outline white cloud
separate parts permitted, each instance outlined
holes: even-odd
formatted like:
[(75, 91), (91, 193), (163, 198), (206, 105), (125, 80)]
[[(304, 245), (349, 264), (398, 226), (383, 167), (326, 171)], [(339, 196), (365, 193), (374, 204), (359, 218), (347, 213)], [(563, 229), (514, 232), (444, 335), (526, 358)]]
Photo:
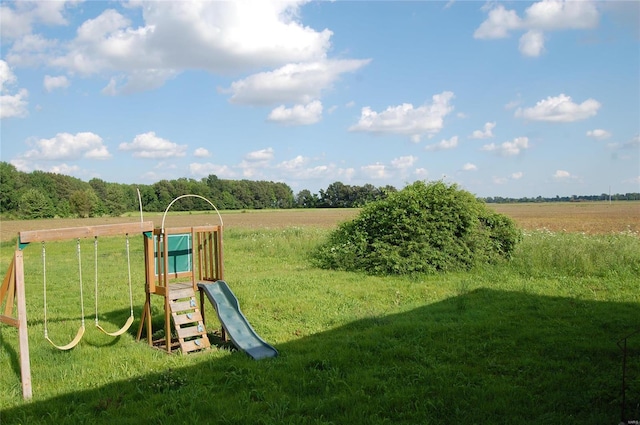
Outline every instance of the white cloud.
[(260, 162), (269, 161), (274, 158), (274, 152), (273, 148), (269, 147), (269, 148), (259, 150), (250, 152), (245, 155), (244, 160), (251, 162)]
[[(300, 23), (298, 11), (304, 0), (274, 0), (255, 2), (187, 2), (159, 1), (155, 2), (133, 1), (126, 4), (129, 9), (139, 9), (144, 23), (137, 26), (116, 10), (108, 9), (95, 18), (87, 20), (78, 28), (77, 37), (64, 47), (65, 51), (54, 58), (50, 64), (83, 75), (96, 75), (121, 76), (125, 86), (117, 91), (129, 92), (157, 87), (184, 70), (195, 69), (224, 74), (277, 67), (287, 64), (319, 63), (325, 60), (330, 46), (331, 30), (317, 31)], [(330, 64), (329, 72), (336, 69)]]
[(28, 91), (25, 89), (20, 89), (18, 92), (12, 95), (4, 94), (0, 95), (0, 118), (21, 117), (26, 117), (28, 114), (27, 105), (28, 107)]
[(202, 158), (211, 156), (211, 153), (205, 148), (196, 148), (193, 154), (195, 157), (199, 157)]
[(15, 41), (11, 46), (6, 55), (6, 60), (14, 66), (24, 66), (37, 67), (43, 64), (47, 64), (52, 58), (53, 53), (60, 43), (56, 40), (48, 40), (37, 34), (28, 34)]
[[(629, 140), (625, 142), (617, 142), (607, 143), (606, 147), (613, 150), (632, 150), (638, 152), (638, 149), (640, 149), (640, 134), (637, 134)], [(623, 159), (628, 159), (628, 156), (617, 157)]]
[(465, 163), (462, 168), (463, 171), (477, 171), (478, 167), (475, 164), (471, 163)]
[(550, 96), (545, 99), (538, 101), (534, 107), (522, 109), (518, 108), (515, 113), (515, 117), (521, 117), (529, 120), (555, 122), (570, 122), (583, 120), (596, 115), (601, 105), (598, 101), (590, 98), (579, 104), (574, 103), (571, 97), (561, 93), (559, 96), (553, 97)]
[(601, 129), (593, 129), (595, 130), (590, 130), (586, 132), (587, 137), (591, 137), (599, 140), (603, 140), (607, 139), (611, 137), (611, 133), (605, 130)]
[(55, 165), (51, 167), (50, 167), (48, 171), (59, 174), (64, 175), (73, 175), (79, 171), (80, 170), (79, 166), (75, 165), (70, 165), (63, 163), (64, 164)]
[(572, 176), (569, 171), (563, 170), (556, 170), (556, 171), (553, 176), (555, 180), (556, 179), (567, 179), (572, 177)]
[(287, 108), (283, 105), (280, 106), (271, 111), (267, 119), (272, 122), (275, 122), (286, 125), (307, 125), (314, 124), (321, 121), (323, 108), (321, 101), (315, 100), (306, 105), (295, 105), (291, 108)]
[(137, 135), (135, 137), (131, 143), (120, 143), (119, 150), (132, 152), (133, 157), (137, 158), (154, 159), (158, 159), (176, 157), (181, 157), (186, 155), (187, 145), (181, 145), (159, 137), (153, 131)]
[(258, 73), (241, 80), (233, 82), (229, 88), (221, 91), (231, 93), (230, 101), (234, 103), (256, 105), (268, 105), (287, 102), (308, 103), (315, 99), (320, 98), (323, 91), (330, 89), (341, 74), (355, 71), (368, 64), (371, 60), (348, 60), (324, 60), (313, 62), (288, 64), (272, 71)]
[(458, 146), (458, 136), (454, 136), (449, 139), (442, 139), (439, 143), (427, 145), (424, 150), (431, 151), (435, 151), (453, 149)]
[(513, 100), (515, 101), (511, 101), (506, 104), (505, 105), (505, 109), (509, 110), (515, 108), (521, 104), (521, 100)]
[(383, 164), (377, 163), (375, 164), (367, 165), (360, 167), (361, 171), (367, 178), (376, 179), (382, 179), (390, 177), (390, 173), (388, 172), (387, 167)]
[(599, 20), (599, 13), (596, 7), (595, 1), (555, 0), (543, 0), (533, 4), (525, 10), (525, 14), (524, 25), (528, 28), (543, 30), (585, 29), (594, 28), (598, 26)]
[(31, 161), (42, 160), (50, 161), (65, 160), (91, 159), (102, 160), (110, 158), (111, 156), (101, 137), (96, 134), (89, 132), (81, 132), (76, 134), (64, 133), (59, 133), (54, 137), (50, 139), (40, 139), (34, 142), (35, 148), (28, 151), (17, 158)]
[(425, 168), (418, 168), (414, 170), (414, 174), (417, 178), (422, 179), (426, 179), (428, 176), (428, 170)]
[(66, 175), (76, 175), (81, 170), (79, 166), (75, 165), (70, 165), (65, 163), (50, 165), (52, 164), (47, 164), (37, 163), (32, 160), (28, 160), (23, 158), (15, 158), (9, 162), (15, 166), (18, 171), (29, 173), (35, 170), (39, 170), (49, 172)]
[(69, 87), (70, 83), (66, 76), (53, 76), (45, 75), (43, 82), (44, 89), (48, 92), (50, 92), (56, 89)]
[(0, 118), (23, 117), (28, 115), (27, 105), (28, 92), (26, 89), (22, 88), (12, 94), (12, 92), (8, 87), (17, 83), (17, 78), (5, 60), (0, 60)]
[(417, 162), (418, 158), (412, 155), (408, 155), (410, 156), (404, 156), (396, 158), (391, 161), (391, 166), (396, 169), (403, 170), (409, 169), (411, 167)]
[(492, 131), (495, 127), (496, 126), (496, 122), (488, 122), (484, 124), (483, 130), (475, 130), (470, 137), (474, 139), (483, 139), (495, 137)]
[(520, 18), (515, 10), (508, 10), (501, 4), (494, 3), (490, 6), (487, 18), (474, 32), (474, 39), (493, 39), (506, 38), (514, 31), (523, 31), (526, 33), (520, 37), (519, 50), (523, 55), (537, 57), (543, 52), (545, 38), (544, 31), (552, 31), (576, 29), (589, 29), (597, 27), (599, 22), (599, 14), (595, 1), (589, 0), (580, 1), (568, 0), (544, 0), (534, 3), (525, 10), (524, 17)]
[(269, 148), (253, 151), (246, 154), (241, 162), (236, 167), (242, 170), (243, 177), (253, 179), (260, 179), (264, 171), (271, 164), (269, 164), (274, 157), (274, 150), (269, 147)]
[(517, 180), (521, 179), (524, 175), (524, 173), (522, 172), (513, 172), (510, 177), (515, 180)]
[(26, 35), (30, 33), (34, 24), (41, 23), (47, 25), (66, 25), (67, 21), (64, 16), (64, 11), (68, 4), (72, 5), (80, 1), (75, 0), (69, 1), (60, 0), (58, 1), (21, 1), (10, 3), (13, 7), (9, 7), (6, 2), (0, 6), (0, 35), (6, 39), (14, 39)]
[(515, 10), (506, 10), (502, 4), (490, 10), (487, 18), (474, 33), (474, 38), (479, 39), (491, 39), (504, 38), (508, 37), (510, 31), (521, 27), (521, 21)]
[(299, 155), (294, 158), (290, 160), (284, 161), (277, 165), (276, 167), (286, 171), (298, 170), (305, 166), (309, 162), (309, 158)]
[(432, 135), (438, 133), (443, 127), (443, 120), (454, 108), (450, 103), (454, 96), (452, 92), (445, 91), (432, 97), (433, 102), (416, 108), (411, 104), (406, 103), (398, 106), (391, 106), (381, 112), (375, 112), (369, 107), (362, 108), (358, 123), (350, 127), (349, 131), (360, 131), (384, 134), (399, 134), (411, 136), (414, 141), (423, 135)]
[(505, 142), (499, 145), (494, 143), (488, 144), (483, 146), (481, 150), (491, 152), (495, 152), (503, 156), (514, 156), (518, 155), (528, 148), (528, 137), (518, 137), (511, 141)]
[(522, 54), (526, 56), (533, 57), (538, 57), (544, 50), (544, 34), (540, 31), (534, 30), (530, 30), (521, 36), (519, 45), (519, 49)]
[(221, 165), (210, 163), (189, 163), (189, 168), (191, 175), (198, 177), (206, 177), (213, 174), (220, 178), (230, 179), (237, 177), (237, 173), (234, 172), (231, 168), (226, 165)]
[(0, 90), (5, 92), (6, 88), (5, 85), (14, 84), (17, 80), (16, 76), (12, 71), (8, 64), (4, 60), (0, 60)]
[(294, 158), (277, 164), (275, 168), (281, 171), (289, 178), (299, 180), (330, 179), (343, 179), (350, 180), (356, 172), (353, 168), (341, 168), (333, 164), (327, 164), (312, 166), (307, 166), (311, 162), (310, 158), (299, 155)]

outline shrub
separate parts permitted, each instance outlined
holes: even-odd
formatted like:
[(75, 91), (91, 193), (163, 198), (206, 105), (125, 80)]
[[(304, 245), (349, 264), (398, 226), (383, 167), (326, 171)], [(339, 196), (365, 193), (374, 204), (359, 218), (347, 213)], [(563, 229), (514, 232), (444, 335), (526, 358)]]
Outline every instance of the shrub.
[(397, 274), (430, 273), (444, 271), (467, 270), (480, 263), (494, 262), (504, 258), (509, 258), (521, 236), (513, 221), (507, 217), (490, 211), (485, 204), (470, 193), (460, 189), (455, 184), (449, 185), (441, 181), (427, 183), (418, 181), (382, 200), (367, 204), (354, 220), (340, 224), (329, 236), (328, 240), (315, 251), (313, 257), (319, 267), (352, 271), (360, 270), (372, 274)]

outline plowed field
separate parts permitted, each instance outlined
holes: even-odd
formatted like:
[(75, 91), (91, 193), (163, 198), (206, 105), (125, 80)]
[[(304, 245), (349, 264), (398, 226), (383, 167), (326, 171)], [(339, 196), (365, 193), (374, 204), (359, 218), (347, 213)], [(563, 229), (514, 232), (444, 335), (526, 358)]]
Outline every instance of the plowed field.
[[(629, 201), (611, 203), (605, 202), (519, 204), (489, 204), (489, 207), (514, 219), (520, 227), (526, 230), (547, 229), (551, 231), (582, 232), (590, 234), (629, 231), (640, 235), (640, 202)], [(330, 228), (357, 215), (358, 209), (301, 209), (299, 210), (268, 210), (223, 212), (222, 217), (225, 228), (275, 228), (311, 226), (325, 228)], [(16, 237), (19, 231), (71, 227), (139, 221), (139, 217), (133, 214), (127, 217), (76, 219), (20, 220), (0, 220), (0, 241), (7, 241)], [(218, 216), (213, 212), (205, 213), (177, 213), (167, 216), (165, 226), (170, 227), (219, 224)], [(143, 219), (153, 221), (158, 228), (161, 224), (162, 215), (147, 213)]]

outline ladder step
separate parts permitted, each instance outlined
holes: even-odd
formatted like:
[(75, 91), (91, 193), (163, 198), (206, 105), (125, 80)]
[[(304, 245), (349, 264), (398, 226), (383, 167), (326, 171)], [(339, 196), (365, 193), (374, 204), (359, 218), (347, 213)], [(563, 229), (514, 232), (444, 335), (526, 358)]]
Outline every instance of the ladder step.
[(187, 353), (193, 351), (206, 349), (210, 348), (210, 343), (208, 338), (203, 338), (199, 339), (195, 339), (187, 341), (181, 344), (181, 349), (183, 353)]
[(196, 309), (198, 307), (195, 298), (191, 298), (191, 300), (183, 301), (174, 301), (170, 302), (171, 312), (179, 312)]
[(199, 326), (188, 326), (190, 327), (185, 327), (178, 329), (177, 328), (177, 332), (178, 338), (183, 339), (199, 336), (201, 337), (204, 335), (206, 335), (206, 331), (203, 325), (199, 330)]
[(174, 300), (186, 298), (190, 298), (195, 296), (195, 292), (193, 288), (189, 287), (190, 288), (178, 289), (171, 289), (169, 292), (169, 296), (170, 300)]
[(179, 326), (190, 323), (202, 322), (203, 320), (201, 313), (199, 310), (194, 311), (194, 312), (186, 314), (179, 314), (173, 313), (172, 315), (175, 326)]

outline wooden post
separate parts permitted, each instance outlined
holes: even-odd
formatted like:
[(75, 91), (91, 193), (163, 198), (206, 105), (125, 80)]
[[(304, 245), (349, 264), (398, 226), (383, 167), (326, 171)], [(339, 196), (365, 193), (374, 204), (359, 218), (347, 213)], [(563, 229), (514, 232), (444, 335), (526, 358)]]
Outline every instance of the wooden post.
[(19, 335), (19, 344), (23, 397), (26, 399), (32, 399), (32, 391), (30, 365), (27, 325), (25, 291), (24, 274), (23, 259), (23, 255), (22, 251), (17, 250), (14, 255), (15, 273), (15, 279), (19, 326), (18, 325)]
[[(16, 250), (13, 258), (2, 285), (0, 289), (0, 305), (3, 300), (6, 302), (5, 307), (4, 314), (0, 315), (0, 322), (18, 328), (19, 344), (20, 366), (23, 395), (25, 399), (32, 399), (32, 392), (29, 351), (25, 291), (23, 255), (22, 251)], [(12, 317), (14, 301), (17, 301), (17, 318)]]
[(223, 252), (223, 238), (222, 231), (223, 233), (223, 228), (221, 225), (216, 233), (217, 237), (216, 250), (216, 275), (217, 280), (224, 280)]

